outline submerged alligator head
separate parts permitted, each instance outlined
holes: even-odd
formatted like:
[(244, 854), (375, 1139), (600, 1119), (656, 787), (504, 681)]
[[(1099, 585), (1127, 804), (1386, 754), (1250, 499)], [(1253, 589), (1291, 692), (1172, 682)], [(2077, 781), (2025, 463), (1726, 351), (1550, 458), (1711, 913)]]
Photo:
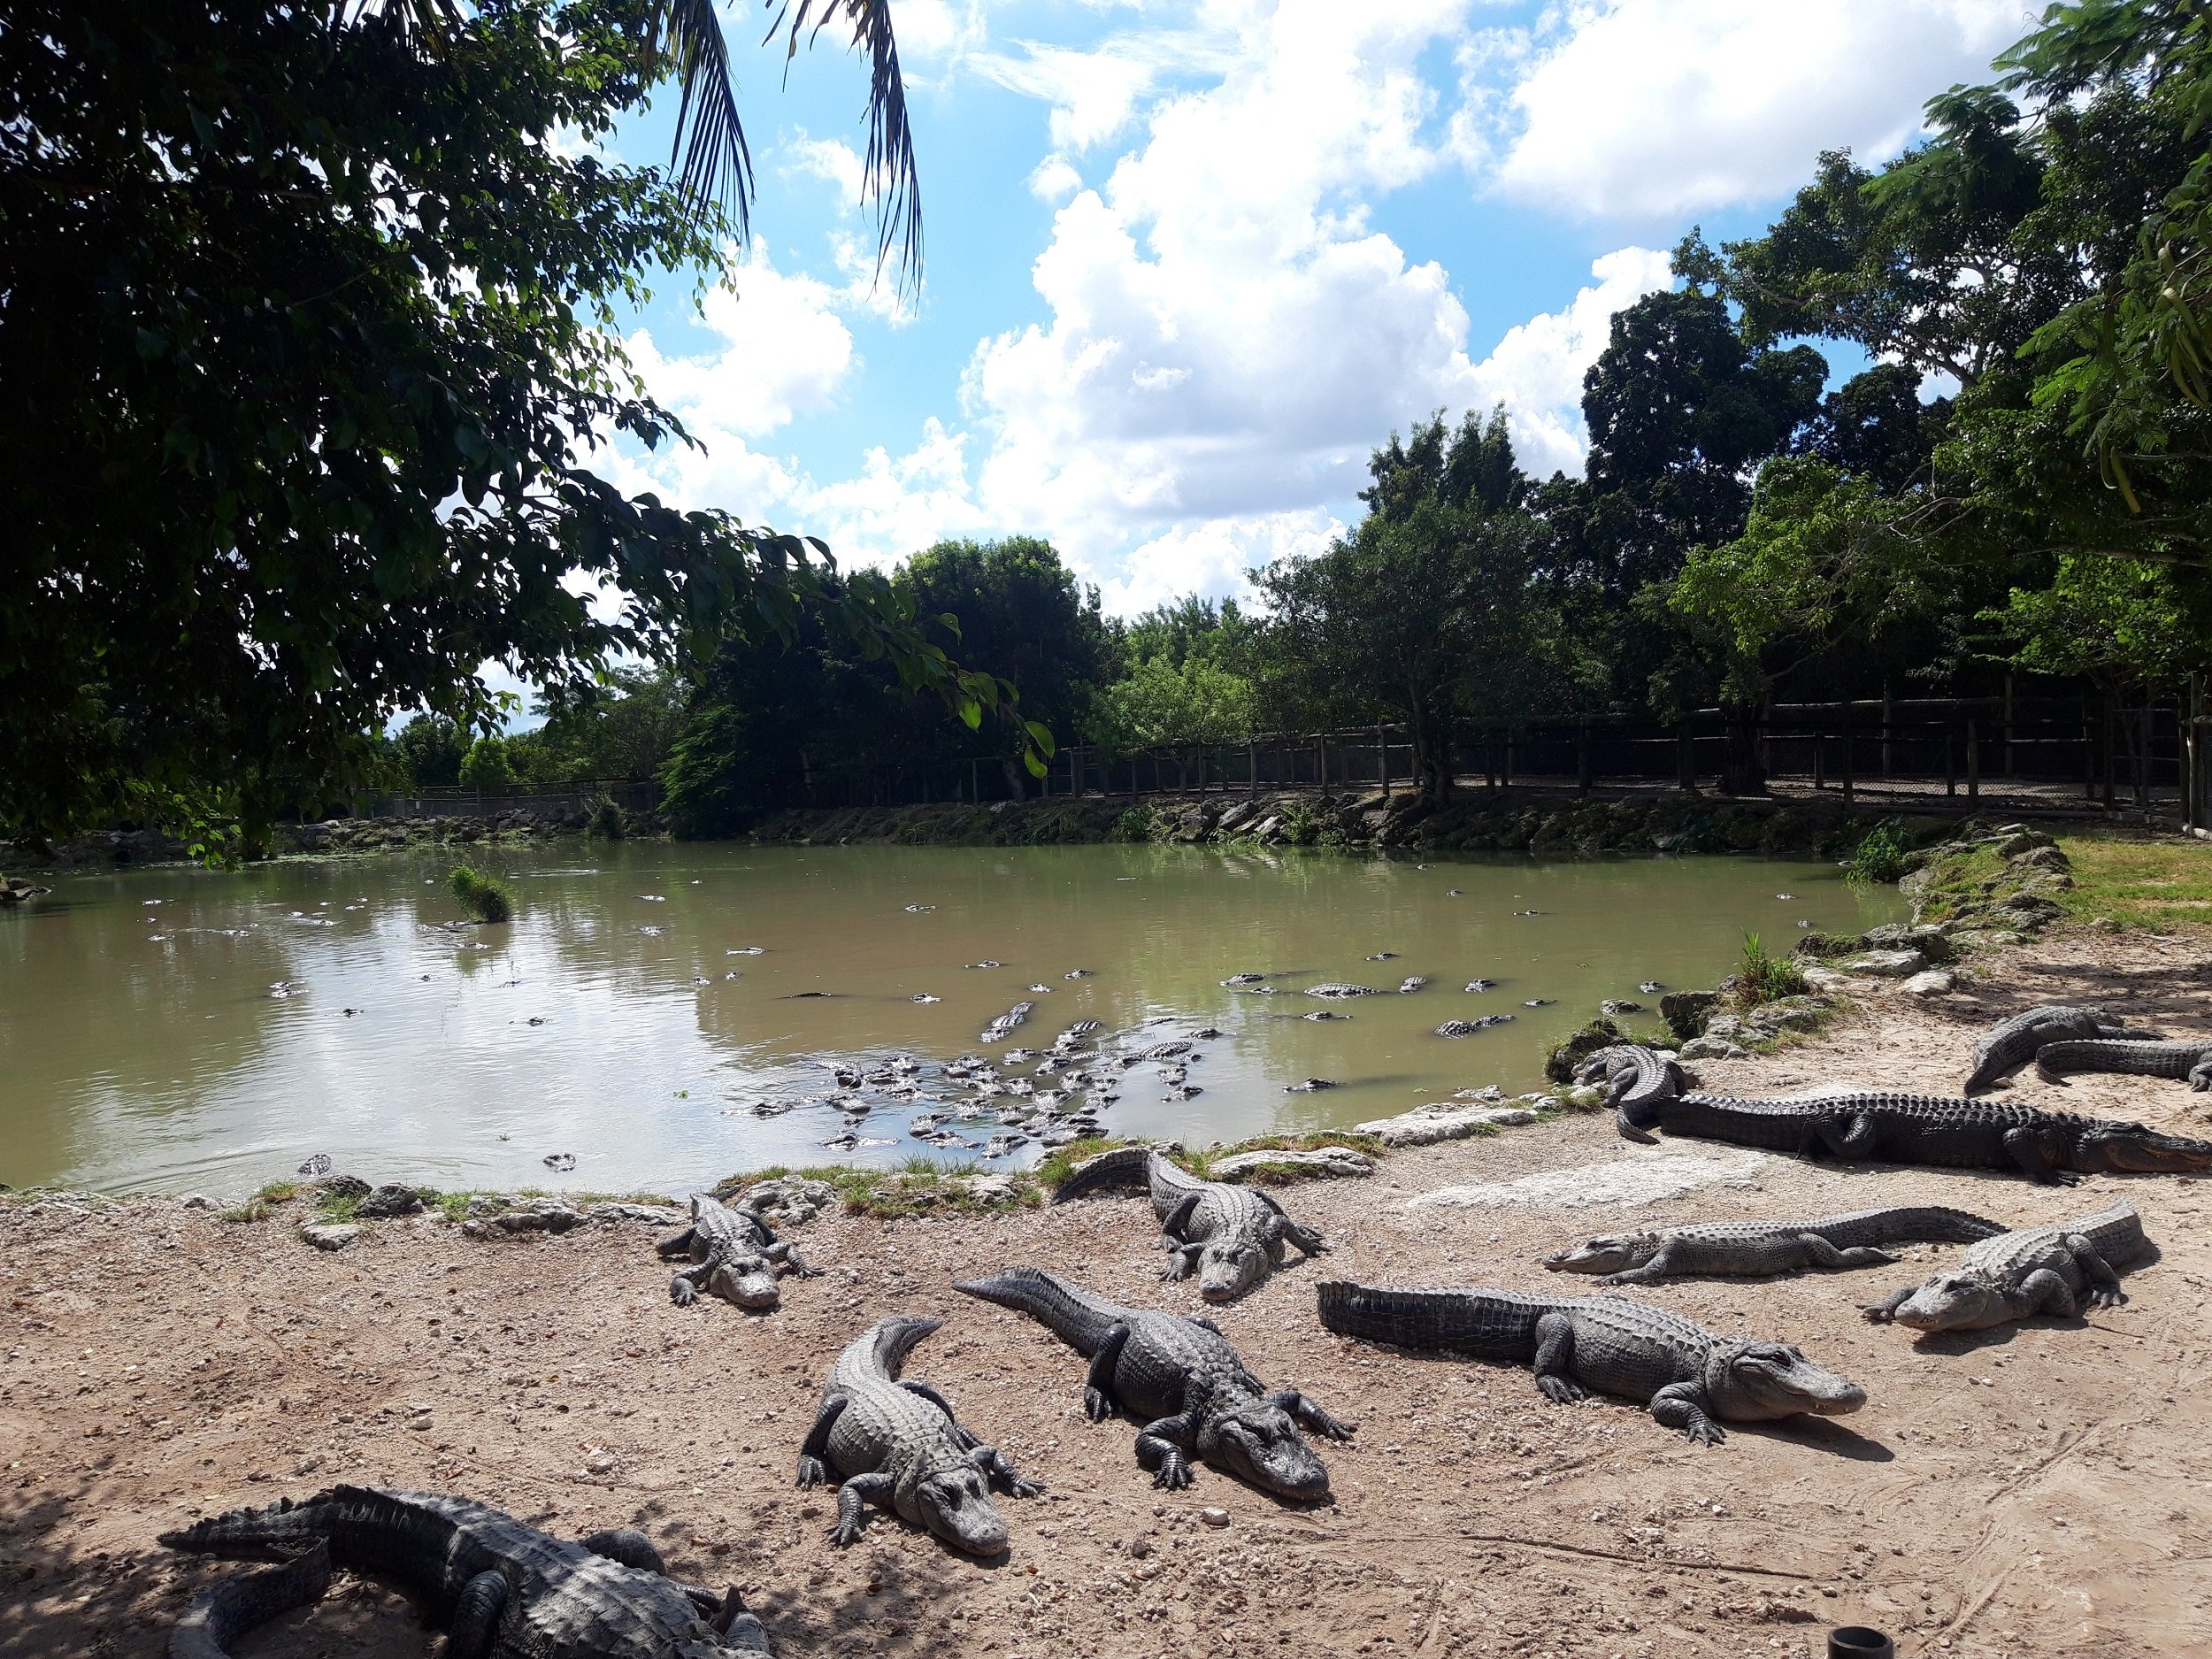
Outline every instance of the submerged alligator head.
[(2089, 1173), (2188, 1173), (2212, 1171), (2212, 1143), (2153, 1131), (2139, 1124), (2097, 1124), (2078, 1137), (2070, 1165), (2074, 1171)]
[(1642, 1232), (1593, 1238), (1581, 1244), (1544, 1256), (1542, 1264), (1550, 1271), (1596, 1274), (1612, 1274), (1641, 1266), (1652, 1260), (1664, 1242), (1664, 1235), (1656, 1232)]
[(1740, 1418), (1779, 1417), (1799, 1413), (1837, 1417), (1857, 1411), (1867, 1401), (1864, 1389), (1810, 1362), (1797, 1347), (1768, 1340), (1717, 1345), (1707, 1363), (1706, 1386), (1715, 1401), (1726, 1401), (1725, 1416)]
[(1293, 1500), (1313, 1501), (1328, 1495), (1329, 1478), (1325, 1465), (1303, 1439), (1290, 1411), (1263, 1398), (1206, 1417), (1198, 1432), (1197, 1448), (1202, 1458), (1263, 1490)]
[(911, 1513), (928, 1531), (956, 1549), (979, 1556), (994, 1556), (1007, 1551), (1010, 1539), (1007, 1524), (994, 1502), (984, 1473), (972, 1464), (962, 1463), (923, 1471), (914, 1482), (910, 1492)]

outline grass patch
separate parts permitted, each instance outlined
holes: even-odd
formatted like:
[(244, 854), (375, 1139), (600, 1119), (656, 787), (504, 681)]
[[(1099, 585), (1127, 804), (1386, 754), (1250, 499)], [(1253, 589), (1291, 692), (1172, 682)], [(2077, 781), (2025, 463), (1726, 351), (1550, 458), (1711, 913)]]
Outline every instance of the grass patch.
[(449, 878), (449, 887), (457, 899), (480, 921), (489, 924), (510, 922), (514, 912), (511, 895), (503, 883), (465, 864), (455, 866)]
[(238, 1225), (258, 1223), (268, 1219), (276, 1212), (273, 1205), (257, 1197), (242, 1204), (217, 1211), (217, 1219), (225, 1223)]
[(295, 1181), (280, 1180), (266, 1184), (254, 1194), (250, 1202), (268, 1205), (280, 1205), (290, 1202), (297, 1198), (301, 1190), (300, 1184)]
[(1801, 971), (1786, 957), (1778, 957), (1769, 954), (1757, 933), (1746, 933), (1736, 979), (1736, 1001), (1745, 1009), (1807, 993), (1809, 988)]
[(2212, 923), (2212, 845), (2182, 841), (2135, 841), (2096, 836), (2064, 837), (2060, 845), (2071, 862), (2075, 887), (2053, 895), (2077, 920), (2109, 920), (2125, 927), (2162, 932)]
[(317, 1203), (317, 1218), (319, 1222), (327, 1224), (342, 1224), (355, 1222), (358, 1217), (358, 1208), (361, 1199), (357, 1194), (324, 1192), (319, 1194)]

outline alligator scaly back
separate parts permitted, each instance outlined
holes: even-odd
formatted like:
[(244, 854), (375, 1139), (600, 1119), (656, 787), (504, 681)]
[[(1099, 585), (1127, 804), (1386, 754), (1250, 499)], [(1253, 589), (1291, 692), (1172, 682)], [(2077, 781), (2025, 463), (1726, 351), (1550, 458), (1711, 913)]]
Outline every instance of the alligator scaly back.
[(1114, 1148), (1079, 1164), (1054, 1193), (1052, 1202), (1056, 1204), (1098, 1191), (1125, 1188), (1143, 1190), (1148, 1184), (1152, 1149), (1142, 1145)]

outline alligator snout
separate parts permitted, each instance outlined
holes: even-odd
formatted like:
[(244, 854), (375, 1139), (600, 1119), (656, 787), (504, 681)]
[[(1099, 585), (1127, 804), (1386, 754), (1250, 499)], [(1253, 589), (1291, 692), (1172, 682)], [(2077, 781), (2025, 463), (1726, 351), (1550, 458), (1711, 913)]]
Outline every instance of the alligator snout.
[(1799, 1413), (1839, 1417), (1855, 1412), (1866, 1403), (1865, 1389), (1808, 1360), (1800, 1349), (1782, 1344), (1755, 1342), (1738, 1353), (1731, 1367), (1731, 1379), (1755, 1409), (1742, 1415), (1778, 1417)]

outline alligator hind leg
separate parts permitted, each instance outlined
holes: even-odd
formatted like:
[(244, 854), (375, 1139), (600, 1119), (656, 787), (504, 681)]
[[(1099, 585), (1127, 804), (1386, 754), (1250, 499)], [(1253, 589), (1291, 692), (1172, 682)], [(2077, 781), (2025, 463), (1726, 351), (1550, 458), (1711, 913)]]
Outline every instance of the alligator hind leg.
[(880, 1507), (888, 1507), (895, 1484), (894, 1476), (879, 1471), (854, 1476), (843, 1482), (838, 1493), (838, 1517), (828, 1536), (839, 1546), (849, 1546), (857, 1541), (863, 1533), (864, 1503), (873, 1501)]
[(1256, 1194), (1275, 1213), (1277, 1235), (1297, 1248), (1308, 1257), (1327, 1251), (1329, 1248), (1319, 1234), (1293, 1219), (1271, 1196), (1263, 1191)]
[(2212, 1090), (2212, 1052), (2208, 1052), (2206, 1057), (2202, 1058), (2191, 1069), (2186, 1080), (2193, 1090), (2199, 1092)]
[(1179, 1416), (1163, 1418), (1148, 1424), (1141, 1432), (1134, 1445), (1140, 1466), (1153, 1472), (1155, 1486), (1170, 1491), (1187, 1488), (1194, 1481), (1187, 1452), (1195, 1442), (1197, 1429), (1190, 1412)]
[(1289, 1411), (1305, 1426), (1316, 1432), (1335, 1440), (1349, 1440), (1356, 1431), (1297, 1390), (1283, 1390), (1267, 1395), (1267, 1403)]
[(666, 1576), (666, 1564), (659, 1551), (644, 1533), (632, 1527), (603, 1529), (579, 1540), (583, 1548), (593, 1554), (637, 1570)]
[(808, 1266), (800, 1256), (795, 1246), (787, 1241), (772, 1241), (761, 1252), (765, 1259), (786, 1267), (796, 1277), (809, 1279), (821, 1276), (821, 1271)]
[(832, 1428), (849, 1402), (843, 1394), (832, 1394), (826, 1399), (816, 1421), (803, 1445), (797, 1465), (796, 1484), (804, 1489), (823, 1484), (828, 1479), (828, 1470), (824, 1461)]
[(1872, 1157), (1878, 1147), (1878, 1132), (1873, 1118), (1864, 1114), (1855, 1114), (1847, 1120), (1835, 1114), (1816, 1119), (1812, 1128), (1813, 1136), (1835, 1157), (1845, 1162), (1861, 1162)]
[(946, 1417), (963, 1450), (972, 1452), (980, 1443), (979, 1438), (959, 1423), (954, 1407), (942, 1394), (928, 1383), (918, 1379), (902, 1379), (897, 1386), (935, 1405)]
[(469, 1578), (461, 1590), (449, 1629), (446, 1647), (447, 1659), (490, 1659), (510, 1587), (502, 1573), (489, 1569)]
[(1709, 1445), (1720, 1443), (1726, 1437), (1724, 1430), (1707, 1414), (1699, 1384), (1671, 1384), (1655, 1393), (1648, 1407), (1651, 1417), (1663, 1425), (1683, 1432), (1694, 1442)]
[(1574, 1345), (1574, 1326), (1571, 1318), (1556, 1312), (1541, 1316), (1534, 1329), (1538, 1340), (1533, 1365), (1537, 1386), (1547, 1398), (1557, 1403), (1574, 1403), (1586, 1398), (1586, 1391), (1571, 1374)]
[(1113, 1415), (1118, 1409), (1113, 1383), (1120, 1355), (1131, 1334), (1131, 1328), (1125, 1322), (1118, 1322), (1110, 1326), (1088, 1369), (1084, 1401), (1087, 1416), (1095, 1423)]
[(1864, 1306), (1862, 1310), (1863, 1317), (1871, 1323), (1893, 1323), (1896, 1311), (1919, 1289), (1918, 1286), (1908, 1286), (1898, 1290), (1879, 1303)]
[(970, 1440), (969, 1456), (987, 1479), (998, 1481), (1005, 1492), (1017, 1498), (1028, 1498), (1041, 1495), (1045, 1490), (1043, 1486), (1020, 1476), (1010, 1461), (994, 1448), (979, 1442), (964, 1428), (959, 1432)]
[(1894, 1264), (1901, 1258), (1872, 1247), (1839, 1247), (1824, 1237), (1816, 1233), (1801, 1234), (1798, 1241), (1806, 1253), (1808, 1265), (1823, 1269), (1836, 1270)]

